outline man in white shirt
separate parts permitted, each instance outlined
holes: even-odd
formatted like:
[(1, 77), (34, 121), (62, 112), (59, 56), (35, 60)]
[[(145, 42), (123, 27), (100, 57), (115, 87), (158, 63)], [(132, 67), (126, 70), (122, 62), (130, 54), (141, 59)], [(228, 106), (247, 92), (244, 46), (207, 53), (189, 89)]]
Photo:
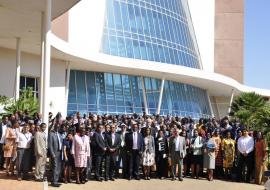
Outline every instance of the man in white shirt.
[(242, 130), (243, 136), (238, 139), (237, 146), (238, 150), (240, 153), (239, 159), (238, 162), (238, 181), (241, 181), (243, 177), (242, 174), (243, 168), (246, 164), (247, 168), (247, 173), (246, 182), (250, 182), (251, 171), (253, 166), (252, 158), (254, 149), (254, 141), (253, 137), (249, 136), (248, 133), (247, 129), (244, 129)]
[(179, 181), (183, 181), (182, 171), (183, 169), (183, 160), (186, 154), (186, 145), (185, 138), (179, 135), (180, 131), (178, 128), (175, 128), (174, 131), (174, 137), (171, 137), (169, 145), (169, 154), (172, 161), (172, 180), (175, 180), (176, 178), (176, 167), (178, 164), (178, 177)]
[(5, 143), (6, 128), (8, 127), (8, 118), (7, 116), (3, 116), (2, 119), (2, 123), (0, 123), (0, 169), (5, 169), (3, 168), (4, 162), (4, 157), (3, 146)]
[(18, 180), (20, 181), (23, 179), (27, 179), (28, 175), (27, 174), (30, 167), (29, 166), (30, 162), (31, 152), (30, 148), (33, 137), (31, 133), (29, 131), (29, 125), (24, 125), (22, 129), (22, 132), (18, 132), (17, 140), (17, 167), (16, 165)]

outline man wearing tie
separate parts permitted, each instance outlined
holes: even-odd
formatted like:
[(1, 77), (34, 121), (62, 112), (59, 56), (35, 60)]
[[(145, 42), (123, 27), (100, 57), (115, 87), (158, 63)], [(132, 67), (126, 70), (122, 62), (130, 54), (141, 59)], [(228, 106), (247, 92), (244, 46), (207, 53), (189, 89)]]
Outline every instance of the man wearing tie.
[(116, 162), (118, 158), (119, 154), (119, 150), (121, 143), (120, 135), (115, 132), (116, 130), (115, 124), (112, 124), (110, 127), (110, 132), (105, 135), (106, 140), (108, 145), (106, 155), (106, 160), (105, 177), (105, 181), (107, 181), (109, 179), (113, 181), (116, 179), (114, 179), (116, 168)]
[(58, 182), (61, 170), (62, 152), (62, 144), (63, 140), (61, 135), (58, 131), (60, 126), (59, 124), (55, 124), (53, 130), (51, 131), (50, 132), (48, 136), (48, 148), (52, 164), (52, 184), (50, 184), (54, 187), (59, 187), (60, 185)]
[(136, 178), (134, 179), (140, 180), (139, 174), (139, 170), (140, 160), (142, 154), (143, 148), (143, 139), (142, 134), (138, 132), (138, 127), (137, 123), (133, 123), (132, 126), (132, 132), (126, 135), (125, 139), (127, 151), (127, 155), (129, 163), (129, 180), (131, 180), (133, 175)]
[(94, 135), (94, 139), (96, 144), (95, 151), (96, 160), (95, 161), (95, 172), (96, 180), (99, 181), (103, 181), (102, 174), (102, 161), (105, 155), (105, 153), (107, 149), (107, 143), (105, 137), (103, 133), (104, 126), (101, 124), (100, 123), (97, 127), (96, 131)]

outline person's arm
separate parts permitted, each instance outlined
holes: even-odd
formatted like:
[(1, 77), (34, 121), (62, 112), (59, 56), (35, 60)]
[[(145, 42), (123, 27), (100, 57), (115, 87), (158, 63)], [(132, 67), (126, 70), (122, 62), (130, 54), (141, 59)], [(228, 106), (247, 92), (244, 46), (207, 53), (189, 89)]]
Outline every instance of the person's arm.
[(254, 139), (251, 137), (248, 142), (248, 149), (246, 150), (246, 154), (248, 154), (254, 150)]
[(51, 133), (49, 133), (48, 138), (48, 149), (50, 154), (53, 159), (55, 158), (55, 154), (53, 148), (53, 137)]
[(34, 138), (34, 144), (36, 152), (37, 155), (41, 157), (42, 155), (42, 151), (40, 145), (40, 137), (39, 132), (36, 132)]
[(68, 159), (66, 149), (66, 145), (63, 146), (64, 160), (67, 161)]
[(245, 153), (242, 147), (241, 137), (240, 137), (237, 142), (237, 148), (240, 153), (243, 154)]
[(103, 150), (107, 149), (106, 148), (106, 147), (101, 144), (99, 136), (101, 135), (96, 133), (95, 138), (97, 146)]

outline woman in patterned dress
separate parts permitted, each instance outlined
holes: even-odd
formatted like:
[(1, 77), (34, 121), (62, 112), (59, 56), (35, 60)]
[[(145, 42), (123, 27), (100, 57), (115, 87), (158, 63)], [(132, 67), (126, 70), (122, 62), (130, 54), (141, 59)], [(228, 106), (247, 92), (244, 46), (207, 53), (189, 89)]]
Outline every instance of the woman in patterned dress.
[(17, 135), (17, 131), (19, 128), (19, 124), (20, 123), (16, 122), (12, 125), (12, 127), (6, 129), (6, 134), (5, 139), (6, 137), (5, 145), (6, 143), (6, 149), (4, 149), (4, 156), (6, 160), (6, 171), (7, 175), (15, 173), (14, 172), (14, 168), (16, 156), (16, 150), (17, 148), (16, 143)]
[(150, 169), (155, 163), (155, 143), (154, 138), (155, 137), (151, 136), (151, 130), (150, 128), (146, 128), (145, 133), (144, 143), (143, 160), (143, 168), (144, 172), (145, 180), (150, 180)]
[(221, 130), (217, 129), (214, 131), (213, 140), (214, 140), (216, 144), (215, 155), (216, 159), (215, 157), (215, 175), (217, 178), (221, 178), (222, 175), (223, 177), (223, 161), (222, 152), (221, 143), (222, 141), (220, 137), (220, 131)]
[(225, 170), (225, 174), (226, 178), (228, 178), (231, 172), (231, 170), (233, 166), (235, 155), (235, 142), (231, 137), (231, 133), (229, 130), (226, 134), (226, 138), (224, 139), (223, 139), (222, 143), (223, 161), (223, 166)]

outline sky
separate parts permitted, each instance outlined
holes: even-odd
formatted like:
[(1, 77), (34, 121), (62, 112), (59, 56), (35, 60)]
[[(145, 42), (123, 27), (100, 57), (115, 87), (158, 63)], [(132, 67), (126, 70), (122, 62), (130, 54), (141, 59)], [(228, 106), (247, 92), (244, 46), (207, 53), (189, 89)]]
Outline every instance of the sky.
[(270, 0), (245, 0), (245, 10), (244, 49), (244, 83), (249, 86), (260, 88), (270, 89)]

